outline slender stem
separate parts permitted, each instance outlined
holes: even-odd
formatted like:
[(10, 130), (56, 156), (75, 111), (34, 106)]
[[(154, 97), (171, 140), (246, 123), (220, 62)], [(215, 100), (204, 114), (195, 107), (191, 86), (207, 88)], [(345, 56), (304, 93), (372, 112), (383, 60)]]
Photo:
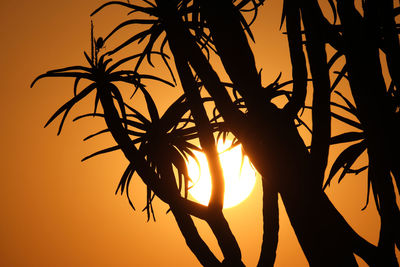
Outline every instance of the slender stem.
[(221, 264), (202, 239), (199, 234), (189, 214), (187, 214), (172, 207), (172, 212), (178, 225), (181, 232), (185, 239), (186, 243), (191, 250), (195, 255), (201, 264), (206, 267), (221, 266)]
[(308, 0), (301, 6), (301, 11), (306, 37), (306, 47), (313, 83), (312, 121), (313, 125), (313, 131), (311, 145), (311, 160), (312, 168), (315, 173), (314, 177), (318, 178), (314, 185), (322, 189), (324, 174), (327, 164), (330, 144), (331, 130), (330, 94), (330, 84), (329, 69), (327, 63), (327, 58), (325, 46), (325, 41), (323, 35), (323, 29), (316, 18), (316, 13), (320, 12), (317, 1), (315, 0)]
[[(204, 56), (200, 49), (194, 41), (187, 28), (182, 25), (182, 21), (177, 14), (176, 7), (170, 2), (161, 0), (157, 0), (156, 2), (162, 14), (164, 25), (166, 29), (168, 41), (172, 52), (177, 63), (177, 68), (180, 73), (181, 81), (186, 92), (190, 94), (194, 101), (191, 105), (199, 104), (198, 99), (200, 97), (197, 88), (195, 90), (194, 80), (187, 61), (189, 61), (194, 69), (199, 75), (206, 88), (214, 99), (218, 109), (226, 115), (226, 122), (232, 124), (237, 124), (239, 119), (241, 119), (240, 113), (235, 107), (221, 82), (219, 80), (218, 76), (212, 69), (210, 64)], [(218, 241), (218, 243), (225, 258), (223, 263), (229, 266), (243, 266), (241, 259), (241, 252), (236, 240), (222, 212), (222, 206), (215, 208), (211, 207), (209, 215), (206, 220)], [(196, 118), (204, 120), (195, 126), (204, 126), (206, 130), (209, 125), (208, 118), (205, 122), (206, 115), (202, 118)], [(215, 191), (215, 197), (217, 201), (221, 196), (221, 191)], [(199, 106), (197, 111), (200, 113), (205, 108)], [(216, 155), (211, 155), (211, 160)], [(215, 202), (219, 205), (223, 202)], [(214, 203), (211, 200), (210, 204)]]
[(304, 104), (307, 88), (307, 70), (305, 56), (303, 50), (301, 28), (300, 15), (300, 11), (298, 6), (296, 5), (297, 1), (289, 0), (285, 0), (286, 23), (287, 35), (289, 47), (292, 66), (293, 88), (293, 96), (283, 109), (288, 113), (290, 117), (295, 117), (300, 109)]
[(273, 266), (275, 261), (278, 242), (279, 222), (278, 195), (278, 193), (271, 183), (269, 183), (263, 176), (262, 180), (263, 192), (263, 238), (260, 257), (257, 267), (264, 267)]
[(241, 267), (245, 266), (241, 260), (241, 252), (235, 237), (231, 231), (229, 225), (222, 212), (223, 211), (214, 211), (207, 221), (217, 240), (222, 252), (224, 256), (224, 260), (223, 262), (224, 266)]
[(187, 97), (195, 122), (196, 127), (198, 130), (200, 144), (206, 156), (209, 166), (212, 184), (212, 190), (209, 204), (209, 208), (218, 210), (222, 210), (224, 197), (224, 179), (221, 165), (213, 134), (213, 130), (202, 102), (200, 94), (193, 75), (187, 62), (180, 52), (175, 50), (173, 45), (170, 45), (172, 53), (174, 54), (175, 62), (183, 88)]
[(220, 0), (216, 1), (204, 0), (200, 0), (200, 7), (208, 23), (213, 42), (223, 65), (232, 82), (243, 98), (249, 110), (253, 108), (257, 109), (257, 106), (265, 104), (266, 100), (262, 92), (261, 79), (256, 67), (254, 56), (247, 39), (240, 18), (241, 14), (236, 10), (231, 0)]
[(243, 113), (239, 111), (233, 102), (226, 89), (220, 80), (217, 74), (197, 44), (187, 28), (183, 24), (182, 20), (176, 13), (176, 8), (164, 1), (157, 1), (159, 8), (163, 11), (162, 15), (169, 41), (170, 46), (175, 46), (175, 50), (186, 55), (190, 65), (199, 76), (207, 91), (213, 99), (217, 108), (233, 133), (237, 132), (240, 127), (243, 123), (245, 119)]

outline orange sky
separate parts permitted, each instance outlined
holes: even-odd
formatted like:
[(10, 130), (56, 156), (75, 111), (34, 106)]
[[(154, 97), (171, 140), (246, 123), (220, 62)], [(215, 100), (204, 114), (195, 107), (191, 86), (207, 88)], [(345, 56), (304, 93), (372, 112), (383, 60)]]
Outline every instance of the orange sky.
[[(108, 136), (82, 143), (83, 138), (104, 126), (100, 120), (90, 119), (75, 123), (70, 122), (80, 112), (89, 111), (92, 103), (87, 101), (72, 112), (60, 137), (56, 137), (57, 123), (44, 130), (43, 125), (54, 111), (72, 96), (72, 79), (47, 79), (39, 82), (32, 90), (28, 86), (37, 75), (54, 68), (84, 63), (83, 49), (88, 50), (90, 23), (89, 14), (104, 1), (89, 0), (81, 1), (22, 0), (22, 1), (0, 1), (0, 31), (1, 35), (0, 86), (1, 159), (0, 200), (1, 213), (0, 228), (0, 266), (200, 266), (186, 245), (171, 214), (165, 215), (168, 206), (155, 200), (157, 222), (146, 223), (146, 214), (140, 211), (145, 205), (145, 189), (138, 177), (132, 184), (133, 199), (138, 211), (132, 212), (125, 197), (113, 195), (127, 162), (118, 152), (81, 163), (79, 159), (113, 143)], [(258, 68), (263, 68), (263, 81), (265, 85), (274, 80), (280, 71), (284, 71), (283, 80), (290, 78), (290, 66), (285, 38), (279, 32), (281, 1), (269, 0), (264, 7), (254, 28), (256, 39), (255, 51)], [(366, 184), (364, 175), (346, 177), (339, 186), (335, 179), (328, 191), (330, 197), (352, 226), (363, 236), (373, 243), (377, 243), (379, 222), (372, 203), (366, 211), (360, 212), (365, 202)], [(261, 183), (257, 181), (256, 188), (248, 200), (225, 213), (241, 247), (246, 266), (255, 266), (260, 252), (262, 223), (261, 212)], [(276, 266), (308, 266), (281, 205), (280, 233)], [(125, 13), (118, 9), (111, 9), (97, 18), (96, 29), (105, 33), (122, 20)], [(155, 88), (149, 90), (159, 98), (161, 107), (165, 108), (180, 92), (176, 89)], [(213, 249), (217, 247), (216, 243), (205, 223), (197, 221), (202, 234)]]

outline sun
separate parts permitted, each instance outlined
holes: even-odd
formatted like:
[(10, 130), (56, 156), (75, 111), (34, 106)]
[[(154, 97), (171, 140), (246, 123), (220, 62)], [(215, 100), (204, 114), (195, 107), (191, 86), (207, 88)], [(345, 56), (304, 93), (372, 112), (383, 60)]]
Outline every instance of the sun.
[[(242, 157), (241, 144), (231, 149), (227, 149), (231, 146), (232, 141), (226, 140), (226, 142), (219, 141), (217, 146), (224, 175), (225, 183), (224, 208), (229, 208), (237, 205), (243, 201), (249, 196), (253, 189), (256, 181), (256, 174), (247, 156), (245, 156), (242, 165)], [(200, 169), (194, 158), (189, 158), (188, 163), (188, 169), (189, 175), (193, 181), (190, 185), (189, 194), (201, 204), (208, 205), (211, 194), (211, 178), (206, 157), (203, 152), (193, 151), (200, 165)]]

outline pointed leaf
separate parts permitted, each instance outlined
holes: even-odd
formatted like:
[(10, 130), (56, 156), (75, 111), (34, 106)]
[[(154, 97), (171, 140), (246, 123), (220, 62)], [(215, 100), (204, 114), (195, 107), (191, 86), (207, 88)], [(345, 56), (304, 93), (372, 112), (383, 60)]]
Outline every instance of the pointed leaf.
[(352, 120), (344, 117), (335, 113), (332, 112), (331, 114), (332, 116), (333, 117), (343, 122), (352, 126), (361, 130), (362, 130), (362, 125), (358, 122)]
[(180, 120), (185, 113), (188, 112), (189, 108), (187, 104), (184, 100), (185, 100), (185, 95), (182, 95), (172, 104), (170, 106), (163, 115), (160, 120), (162, 124), (161, 124), (164, 131), (166, 131), (166, 132), (179, 123)]
[(334, 20), (333, 25), (335, 25), (337, 20), (337, 13), (335, 5), (333, 1), (334, 0), (328, 0), (330, 6), (333, 13)]
[(364, 133), (362, 132), (348, 132), (332, 137), (330, 143), (331, 144), (336, 144), (349, 142), (356, 141), (360, 140), (364, 138)]
[(117, 188), (115, 192), (116, 195), (120, 189), (121, 195), (122, 195), (124, 191), (126, 183), (131, 176), (132, 176), (135, 171), (135, 169), (132, 163), (130, 163), (124, 172), (121, 178)]
[(345, 149), (337, 158), (332, 166), (327, 180), (323, 188), (324, 189), (329, 185), (331, 181), (334, 176), (341, 168), (345, 168), (347, 165), (349, 169), (350, 167), (366, 148), (366, 144), (364, 140), (360, 142), (352, 145)]
[(121, 94), (119, 90), (115, 85), (111, 84), (109, 84), (111, 92), (113, 93), (115, 99), (117, 100), (122, 117), (123, 122), (124, 120), (125, 125), (125, 129), (127, 129), (127, 125), (126, 120), (127, 122), (127, 117), (125, 109), (125, 105)]
[(333, 91), (342, 79), (346, 75), (347, 71), (347, 65), (346, 63), (338, 74), (337, 78), (335, 80), (331, 86), (330, 91), (331, 89), (331, 93)]
[(151, 30), (149, 29), (144, 31), (143, 31), (137, 34), (136, 34), (120, 45), (111, 51), (106, 54), (110, 55), (114, 54), (119, 51), (125, 47), (138, 40), (147, 36), (151, 33)]
[(151, 96), (146, 89), (142, 86), (138, 88), (143, 92), (149, 113), (150, 117), (152, 122), (155, 122), (159, 120), (159, 114), (156, 106)]
[(32, 88), (38, 80), (39, 80), (46, 77), (64, 77), (81, 78), (85, 79), (92, 80), (92, 76), (88, 75), (90, 74), (76, 72), (60, 73), (55, 73), (47, 72), (47, 73), (40, 75), (31, 83), (30, 87)]
[(86, 141), (101, 134), (108, 132), (110, 132), (110, 131), (109, 129), (105, 129), (103, 130), (102, 130), (90, 135), (83, 139), (83, 141)]
[(93, 12), (92, 13), (90, 16), (92, 16), (94, 15), (106, 7), (112, 5), (120, 5), (126, 7), (127, 7), (136, 11), (142, 12), (151, 16), (156, 16), (156, 13), (154, 8), (144, 7), (139, 6), (124, 2), (120, 1), (111, 1), (102, 5)]
[[(69, 113), (67, 112), (78, 102), (89, 94), (92, 90), (96, 88), (96, 84), (91, 84), (80, 92), (79, 94), (74, 97), (57, 110), (53, 115), (47, 122), (44, 127), (46, 127), (57, 117), (63, 112)], [(58, 134), (61, 132), (62, 126), (65, 120), (66, 116), (66, 114), (65, 114), (61, 122), (59, 129)]]
[(74, 96), (78, 95), (77, 94), (77, 90), (79, 82), (81, 78), (79, 77), (77, 77), (74, 82)]
[(82, 162), (87, 160), (95, 156), (107, 153), (118, 150), (121, 148), (118, 144), (117, 146), (115, 146), (105, 149), (101, 150), (90, 155), (86, 157), (81, 160)]
[(148, 125), (149, 123), (150, 125), (150, 121), (146, 118), (138, 111), (132, 107), (128, 105), (125, 102), (125, 105), (128, 109), (134, 113), (134, 117), (136, 118), (144, 124)]
[(144, 25), (151, 25), (155, 24), (158, 20), (152, 19), (133, 19), (125, 21), (124, 22), (120, 24), (111, 31), (104, 39), (105, 42), (108, 39), (118, 31), (126, 26), (131, 25), (139, 24)]
[(354, 116), (358, 117), (357, 114), (357, 108), (345, 97), (338, 91), (335, 91), (335, 93), (339, 95), (346, 103), (351, 110), (353, 115), (356, 115)]

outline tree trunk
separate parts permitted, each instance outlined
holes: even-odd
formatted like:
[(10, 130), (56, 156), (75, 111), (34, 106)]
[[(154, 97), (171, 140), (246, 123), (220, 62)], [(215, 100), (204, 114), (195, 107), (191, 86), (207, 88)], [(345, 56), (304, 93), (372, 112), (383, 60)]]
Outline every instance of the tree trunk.
[[(252, 126), (247, 125), (247, 137), (241, 140), (244, 148), (258, 171), (271, 182), (276, 184), (297, 237), (302, 248), (309, 262), (313, 266), (356, 266), (353, 251), (369, 263), (376, 262), (377, 252), (374, 246), (370, 244), (357, 235), (338, 212), (322, 190), (313, 186), (313, 174), (310, 170), (310, 162), (309, 155), (304, 144), (295, 127), (294, 123), (284, 118), (281, 111), (262, 116), (270, 118), (268, 125), (265, 119), (258, 122), (253, 122), (254, 118), (248, 119)], [(259, 110), (258, 115), (263, 114)]]
[(338, 12), (344, 26), (345, 54), (349, 69), (348, 73), (352, 94), (354, 98), (366, 138), (369, 160), (369, 175), (378, 209), (381, 216), (381, 230), (379, 246), (383, 258), (389, 266), (398, 266), (395, 254), (395, 243), (399, 244), (399, 231), (398, 227), (400, 214), (394, 195), (393, 184), (390, 174), (390, 169), (399, 162), (399, 147), (398, 132), (394, 113), (387, 93), (379, 56), (378, 23), (376, 8), (370, 1), (366, 1), (364, 18), (357, 12), (353, 4), (347, 1), (339, 0), (338, 5)]
[[(176, 26), (179, 26), (179, 20), (177, 20), (176, 8), (170, 3), (164, 1), (158, 0), (156, 1), (162, 13), (166, 29), (168, 41), (171, 50), (177, 63), (177, 68), (186, 94), (193, 99), (200, 96), (197, 88), (194, 88), (194, 79), (188, 64), (187, 53), (182, 53), (185, 49), (182, 50), (180, 39), (183, 37), (176, 32)], [(216, 238), (223, 254), (225, 258), (223, 262), (226, 266), (236, 266), (240, 267), (244, 265), (241, 260), (241, 252), (236, 240), (230, 229), (229, 225), (222, 212), (221, 199), (214, 208), (213, 205), (209, 211), (209, 215), (206, 219)], [(223, 198), (223, 188), (221, 188), (215, 192), (215, 199), (217, 200), (222, 196)], [(215, 161), (211, 164), (216, 164), (215, 159), (215, 154), (208, 158)], [(207, 146), (216, 145), (207, 143), (206, 143)], [(204, 117), (202, 124), (208, 124), (204, 121)], [(205, 78), (201, 80), (205, 83)], [(223, 173), (221, 169), (219, 173)], [(185, 32), (180, 31), (185, 35)], [(221, 183), (218, 183), (220, 188)], [(197, 103), (191, 103), (192, 105)], [(212, 138), (209, 135), (208, 138)]]

